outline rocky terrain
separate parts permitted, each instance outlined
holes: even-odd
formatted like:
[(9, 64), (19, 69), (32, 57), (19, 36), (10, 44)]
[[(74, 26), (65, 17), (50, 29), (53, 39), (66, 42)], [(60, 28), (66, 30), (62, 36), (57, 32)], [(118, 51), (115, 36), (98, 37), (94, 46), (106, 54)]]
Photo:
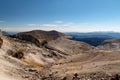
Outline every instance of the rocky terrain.
[(69, 40), (67, 36), (62, 33), (55, 31), (49, 31), (33, 30), (35, 31), (23, 32), (13, 35), (5, 36), (0, 33), (0, 71), (0, 80), (120, 80), (120, 52), (119, 47), (118, 47), (120, 43), (119, 39), (109, 40), (104, 41), (100, 46), (96, 47), (90, 45), (86, 43), (77, 41)]
[(110, 50), (119, 50), (120, 48), (120, 39), (118, 38), (113, 39), (106, 40), (99, 46), (97, 46), (101, 49)]

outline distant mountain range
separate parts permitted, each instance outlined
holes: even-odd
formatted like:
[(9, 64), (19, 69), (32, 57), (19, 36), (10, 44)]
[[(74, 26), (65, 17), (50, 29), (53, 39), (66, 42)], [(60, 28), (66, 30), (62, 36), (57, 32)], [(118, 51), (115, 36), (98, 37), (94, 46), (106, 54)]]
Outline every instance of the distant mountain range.
[(104, 40), (116, 38), (120, 38), (120, 33), (116, 32), (90, 32), (86, 33), (74, 32), (66, 32), (65, 34), (73, 37), (72, 40), (81, 41), (85, 42), (94, 46), (97, 46), (101, 44)]
[(12, 32), (6, 31), (2, 31), (2, 34), (5, 35), (12, 35), (17, 33), (19, 32)]
[[(85, 42), (93, 46), (97, 46), (103, 43), (104, 39), (105, 40), (116, 38), (120, 38), (120, 33), (118, 32), (88, 32), (84, 33), (80, 32), (65, 32), (66, 35), (71, 36), (73, 37), (71, 38), (72, 40), (81, 41)], [(3, 35), (12, 35), (17, 33), (19, 32), (10, 32), (2, 31)]]
[[(96, 37), (100, 38), (98, 37), (102, 38), (100, 37), (107, 38), (105, 37), (114, 38), (120, 38), (120, 33), (118, 32), (88, 32), (84, 33), (80, 32), (65, 32), (66, 35), (74, 36), (84, 38), (92, 37)], [(2, 31), (3, 35), (7, 35), (10, 34), (8, 35), (12, 34), (10, 35), (15, 34), (19, 32), (14, 32), (6, 31)]]
[(120, 33), (118, 32), (88, 32), (84, 33), (78, 32), (66, 32), (65, 34), (67, 35), (76, 36), (84, 38), (93, 37), (101, 37), (99, 38), (104, 37), (116, 38), (120, 38)]

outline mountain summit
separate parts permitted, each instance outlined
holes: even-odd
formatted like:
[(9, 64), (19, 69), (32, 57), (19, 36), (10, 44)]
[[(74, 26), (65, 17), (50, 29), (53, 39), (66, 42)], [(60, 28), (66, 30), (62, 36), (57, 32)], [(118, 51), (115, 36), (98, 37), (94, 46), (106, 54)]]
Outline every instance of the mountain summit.
[(11, 37), (17, 38), (22, 40), (29, 41), (34, 43), (38, 46), (41, 46), (43, 44), (41, 43), (47, 42), (53, 40), (54, 40), (60, 37), (64, 37), (65, 35), (63, 33), (55, 31), (56, 30), (49, 31), (35, 30), (27, 32), (21, 32), (14, 35), (11, 35)]

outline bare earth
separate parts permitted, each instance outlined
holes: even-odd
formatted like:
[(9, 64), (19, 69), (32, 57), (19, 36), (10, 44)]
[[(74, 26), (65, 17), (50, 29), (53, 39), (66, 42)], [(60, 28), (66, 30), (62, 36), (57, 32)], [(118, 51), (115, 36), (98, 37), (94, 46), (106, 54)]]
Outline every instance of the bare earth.
[[(94, 47), (82, 42), (79, 42), (66, 39), (62, 38), (57, 38), (59, 39), (48, 42), (47, 47), (39, 47), (37, 46), (33, 43), (22, 40), (17, 39), (15, 38), (11, 38), (6, 36), (2, 36), (3, 42), (3, 44), (0, 50), (0, 80), (110, 80), (115, 77), (115, 75), (120, 73), (120, 49), (114, 50), (105, 50)], [(13, 57), (10, 55), (8, 55), (9, 51), (11, 51), (15, 52), (19, 50), (22, 49), (24, 53), (24, 57), (20, 59)], [(78, 79), (73, 79), (74, 77)]]

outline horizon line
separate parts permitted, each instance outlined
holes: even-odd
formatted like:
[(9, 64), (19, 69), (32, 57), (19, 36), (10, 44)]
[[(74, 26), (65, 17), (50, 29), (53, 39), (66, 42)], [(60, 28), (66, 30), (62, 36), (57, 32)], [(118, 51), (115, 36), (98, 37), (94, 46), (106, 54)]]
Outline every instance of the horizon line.
[[(109, 32), (116, 33), (120, 33), (119, 31), (82, 31), (84, 32), (80, 31), (64, 31), (54, 30), (55, 31), (66, 33), (72, 32), (70, 33), (74, 32), (72, 33), (86, 33), (99, 32), (97, 33), (101, 32), (102, 34), (102, 32), (109, 33)], [(10, 32), (25, 32), (37, 30), (49, 31), (53, 31), (53, 30), (49, 30), (37, 29), (30, 30), (18, 31), (14, 31), (4, 30), (0, 29), (1, 31)]]

